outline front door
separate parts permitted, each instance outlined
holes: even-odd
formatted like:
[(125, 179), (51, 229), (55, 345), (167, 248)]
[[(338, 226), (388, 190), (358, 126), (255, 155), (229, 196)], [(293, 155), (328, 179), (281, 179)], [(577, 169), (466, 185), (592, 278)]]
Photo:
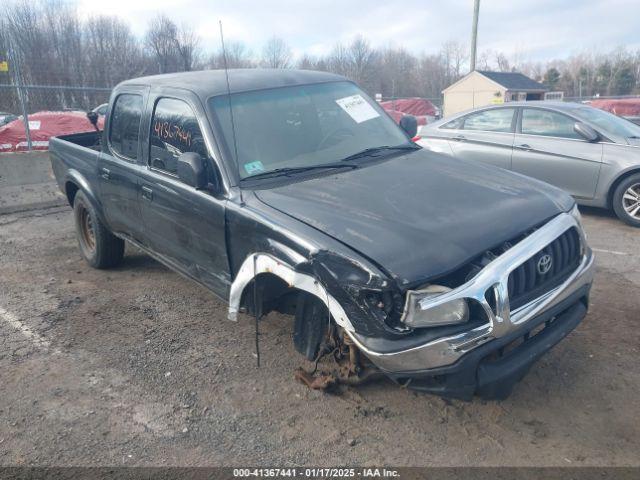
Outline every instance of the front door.
[(603, 144), (593, 143), (587, 141), (574, 131), (575, 119), (559, 112), (540, 108), (527, 107), (522, 109), (519, 131), (515, 136), (512, 162), (514, 171), (539, 179), (563, 189), (576, 198), (590, 199), (594, 197), (603, 155)]
[(511, 168), (512, 145), (514, 140), (515, 116), (516, 108), (505, 108), (488, 109), (472, 113), (460, 119), (456, 129), (448, 130), (449, 141), (454, 155), (458, 158), (485, 163), (507, 169)]
[[(215, 167), (204, 141), (195, 108), (195, 101), (190, 104), (175, 98), (161, 97), (156, 99), (153, 105), (146, 165), (140, 178), (140, 201), (142, 217), (149, 245), (154, 252), (186, 274), (200, 281), (222, 297), (226, 299), (230, 284), (230, 276), (225, 237), (225, 200), (207, 191), (198, 191), (180, 181), (177, 175), (177, 159), (182, 153), (197, 152), (205, 159), (212, 175)], [(202, 119), (205, 112), (199, 112)]]

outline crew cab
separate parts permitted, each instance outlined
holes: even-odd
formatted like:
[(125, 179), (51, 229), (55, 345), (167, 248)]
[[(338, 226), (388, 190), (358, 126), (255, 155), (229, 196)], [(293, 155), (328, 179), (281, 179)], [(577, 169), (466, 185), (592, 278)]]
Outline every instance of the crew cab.
[(355, 84), (340, 76), (322, 72), (256, 69), (181, 73), (140, 78), (120, 83), (111, 94), (104, 131), (53, 138), (49, 146), (54, 173), (73, 210), (81, 254), (93, 268), (108, 268), (122, 262), (125, 242), (130, 242), (169, 267), (198, 282), (229, 304), (228, 317), (235, 321), (242, 308), (260, 318), (271, 309), (294, 315), (292, 337), (296, 349), (313, 361), (326, 346), (327, 335), (336, 335), (391, 379), (410, 388), (461, 399), (506, 397), (535, 361), (574, 329), (586, 315), (593, 276), (593, 253), (588, 247), (574, 199), (559, 189), (506, 170), (439, 155), (412, 143), (417, 124), (408, 117), (399, 126)]

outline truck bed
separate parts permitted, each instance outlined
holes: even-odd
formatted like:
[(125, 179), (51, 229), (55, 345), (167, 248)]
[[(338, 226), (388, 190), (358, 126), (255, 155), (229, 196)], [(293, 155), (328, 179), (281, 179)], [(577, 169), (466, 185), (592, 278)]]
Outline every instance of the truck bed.
[(87, 132), (65, 135), (54, 137), (60, 140), (94, 150), (100, 151), (101, 147), (102, 131), (94, 131), (92, 132)]
[(101, 151), (101, 146), (102, 132), (95, 131), (61, 136), (51, 138), (49, 144), (49, 154), (54, 174), (57, 182), (62, 192), (70, 198), (66, 189), (66, 185), (70, 178), (74, 176), (75, 171), (90, 182), (97, 181), (98, 158)]

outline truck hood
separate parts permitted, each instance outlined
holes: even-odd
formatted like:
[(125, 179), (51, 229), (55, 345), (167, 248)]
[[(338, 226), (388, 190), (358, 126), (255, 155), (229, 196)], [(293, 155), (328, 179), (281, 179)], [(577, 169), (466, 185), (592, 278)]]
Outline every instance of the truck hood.
[(257, 191), (256, 195), (263, 203), (307, 224), (347, 245), (376, 264), (396, 280), (400, 288), (451, 272), (486, 250), (513, 238), (563, 212), (571, 209), (574, 203), (567, 194), (547, 184), (498, 168), (463, 161), (424, 150), (420, 150), (355, 169)]

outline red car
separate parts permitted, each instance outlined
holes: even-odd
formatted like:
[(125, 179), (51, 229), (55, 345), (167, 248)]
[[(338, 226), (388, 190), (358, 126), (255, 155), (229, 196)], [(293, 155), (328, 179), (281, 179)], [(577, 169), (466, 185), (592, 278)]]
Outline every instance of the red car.
[(640, 125), (640, 98), (629, 98), (625, 99), (603, 99), (593, 100), (589, 102), (590, 106), (615, 114)]
[[(64, 112), (56, 111), (43, 111), (29, 115), (28, 119), (32, 148), (36, 150), (47, 150), (50, 138), (56, 136), (93, 131), (94, 127), (88, 120), (85, 112), (77, 111)], [(0, 152), (15, 152), (28, 150), (28, 145), (24, 123), (21, 116), (0, 128)], [(104, 116), (98, 120), (98, 127), (103, 129), (104, 121)]]

